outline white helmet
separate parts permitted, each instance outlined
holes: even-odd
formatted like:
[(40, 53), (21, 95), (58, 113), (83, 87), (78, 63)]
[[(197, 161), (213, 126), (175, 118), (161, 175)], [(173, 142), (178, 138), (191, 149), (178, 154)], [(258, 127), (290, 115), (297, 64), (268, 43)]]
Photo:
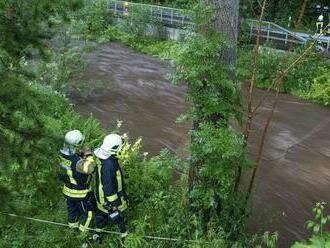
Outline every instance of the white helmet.
[(105, 137), (101, 146), (94, 151), (94, 153), (98, 158), (102, 159), (106, 159), (110, 157), (112, 155), (117, 155), (118, 153), (121, 149), (123, 145), (123, 140), (121, 136), (117, 134), (110, 134)]
[(81, 146), (84, 141), (84, 137), (80, 131), (78, 130), (71, 130), (65, 134), (65, 143), (69, 145), (70, 146), (77, 147)]

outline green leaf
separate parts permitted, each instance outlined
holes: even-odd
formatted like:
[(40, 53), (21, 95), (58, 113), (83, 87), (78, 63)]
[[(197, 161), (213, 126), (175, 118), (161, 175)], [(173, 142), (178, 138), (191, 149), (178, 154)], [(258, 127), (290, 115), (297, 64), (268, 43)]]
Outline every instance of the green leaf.
[(314, 224), (314, 222), (312, 221), (308, 221), (307, 224), (306, 228), (309, 229), (313, 228)]
[(315, 225), (313, 228), (313, 232), (316, 233), (318, 233), (320, 230), (320, 225)]
[(321, 224), (325, 225), (327, 222), (328, 218), (327, 217), (323, 217), (321, 220)]

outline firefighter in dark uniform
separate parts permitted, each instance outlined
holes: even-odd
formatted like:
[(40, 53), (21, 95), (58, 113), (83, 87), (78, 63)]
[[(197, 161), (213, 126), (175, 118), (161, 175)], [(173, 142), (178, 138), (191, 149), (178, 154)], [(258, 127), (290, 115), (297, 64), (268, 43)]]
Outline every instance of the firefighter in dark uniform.
[(73, 130), (66, 133), (64, 147), (59, 151), (60, 162), (60, 166), (65, 170), (65, 174), (61, 174), (61, 178), (64, 183), (63, 190), (64, 197), (67, 205), (69, 227), (74, 228), (78, 228), (82, 232), (86, 232), (90, 224), (93, 217), (93, 195), (90, 184), (91, 182), (93, 170), (93, 164), (85, 162), (90, 161), (90, 158), (83, 159), (86, 154), (82, 154), (81, 148), (85, 138), (79, 130)]
[(324, 23), (324, 18), (323, 14), (320, 14), (318, 17), (316, 24), (316, 34), (321, 34), (323, 33)]
[(329, 23), (330, 15), (329, 10), (329, 6), (318, 4), (316, 6), (316, 12), (318, 15), (316, 23), (316, 34), (320, 35), (325, 34), (323, 35), (328, 35), (330, 34)]
[(123, 238), (127, 236), (127, 232), (123, 212), (127, 207), (127, 199), (124, 180), (123, 173), (119, 165), (117, 156), (123, 145), (123, 141), (120, 135), (114, 134), (110, 134), (105, 137), (101, 146), (94, 151), (96, 168), (96, 176), (95, 174), (96, 184), (95, 195), (97, 206), (97, 210), (95, 216), (95, 220), (96, 228), (101, 231), (110, 221), (115, 224), (117, 224), (122, 235), (120, 236)]

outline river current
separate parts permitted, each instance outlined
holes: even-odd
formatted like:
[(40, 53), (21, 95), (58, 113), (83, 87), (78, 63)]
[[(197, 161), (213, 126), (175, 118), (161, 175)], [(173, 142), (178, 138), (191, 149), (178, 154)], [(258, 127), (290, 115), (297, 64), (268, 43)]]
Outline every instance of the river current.
[[(262, 160), (258, 171), (254, 190), (253, 205), (254, 212), (249, 222), (249, 228), (251, 232), (278, 231), (280, 236), (279, 247), (289, 247), (293, 241), (306, 238), (309, 234), (304, 227), (304, 223), (312, 217), (311, 208), (319, 201), (330, 203), (330, 109), (284, 94), (280, 94), (280, 101), (276, 110), (266, 141)], [(163, 147), (180, 156), (188, 152), (184, 150), (189, 141), (190, 123), (176, 124), (177, 117), (188, 109), (189, 104), (185, 100), (186, 87), (172, 85), (167, 78), (172, 69), (168, 64), (150, 56), (143, 55), (118, 43), (111, 43), (102, 46), (85, 57), (88, 64), (84, 79), (91, 82), (100, 80), (108, 82), (101, 90), (86, 99), (76, 97), (72, 99), (76, 109), (83, 115), (87, 116), (92, 115), (100, 120), (105, 130), (111, 130), (116, 126), (117, 120), (123, 121), (122, 130), (132, 138), (143, 137), (143, 150), (152, 154), (157, 154)], [(253, 124), (252, 132), (248, 147), (250, 159), (254, 159), (260, 139), (261, 130), (271, 106), (272, 94), (262, 105)], [(261, 90), (255, 90), (256, 101), (266, 93)]]

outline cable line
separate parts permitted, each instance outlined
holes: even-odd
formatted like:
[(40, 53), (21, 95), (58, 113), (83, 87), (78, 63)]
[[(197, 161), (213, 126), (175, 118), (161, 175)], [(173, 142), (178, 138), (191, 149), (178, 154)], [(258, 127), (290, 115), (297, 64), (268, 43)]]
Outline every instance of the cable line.
[[(11, 213), (0, 212), (0, 214), (5, 215), (16, 218), (19, 218), (27, 220), (31, 220), (31, 221), (43, 223), (53, 225), (65, 227), (69, 227), (69, 225), (67, 224), (53, 221), (45, 220), (37, 218), (29, 217), (15, 214)], [(192, 242), (197, 243), (202, 241), (194, 240), (185, 240), (177, 238), (172, 238), (155, 236), (145, 235), (146, 236), (142, 236), (146, 239), (158, 240), (162, 241), (166, 241), (179, 242), (179, 241), (184, 242)], [(120, 235), (118, 236), (122, 235), (122, 233), (113, 231), (103, 230), (92, 228), (86, 228), (90, 231), (100, 232), (109, 234)]]

